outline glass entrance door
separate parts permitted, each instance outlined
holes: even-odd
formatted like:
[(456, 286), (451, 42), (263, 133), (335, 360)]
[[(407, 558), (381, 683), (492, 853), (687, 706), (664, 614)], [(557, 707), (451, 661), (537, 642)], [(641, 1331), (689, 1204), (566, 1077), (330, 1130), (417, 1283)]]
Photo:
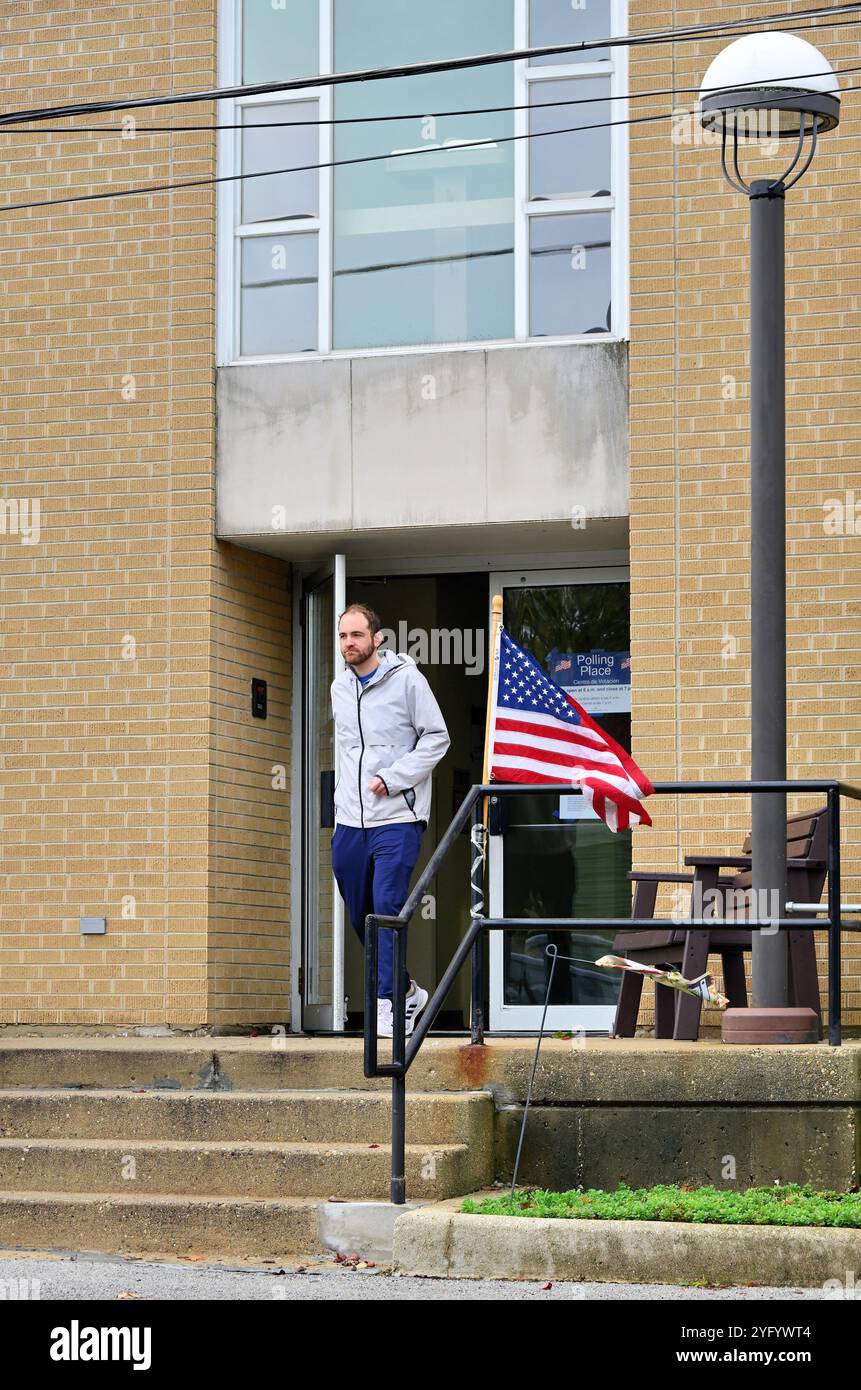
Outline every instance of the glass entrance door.
[(329, 565), (304, 580), (302, 594), (303, 670), (303, 733), (301, 794), (303, 861), (302, 886), (302, 1026), (308, 1031), (343, 1031), (345, 1018), (344, 995), (344, 926), (343, 903), (334, 883), (331, 865), (331, 842), (334, 820), (334, 785), (337, 778), (336, 749), (330, 699), (331, 681), (343, 667), (338, 646), (337, 618), (345, 605), (345, 560), (338, 554)]
[[(491, 915), (522, 918), (623, 917), (630, 913), (631, 831), (613, 834), (575, 792), (557, 788), (504, 799), (498, 832), (489, 840), (489, 900)], [(511, 573), (491, 575), (491, 593), (503, 595), (503, 623), (512, 638), (533, 655), (551, 679), (569, 692), (619, 744), (630, 750), (629, 585), (626, 569)], [(559, 953), (553, 976), (546, 1028), (608, 1032), (614, 1014), (619, 985), (617, 974), (595, 966), (593, 961), (612, 949), (613, 934), (597, 926), (595, 932), (542, 930), (490, 934), (490, 1028), (495, 1031), (536, 1030), (540, 1024), (552, 965), (545, 946), (555, 943)]]

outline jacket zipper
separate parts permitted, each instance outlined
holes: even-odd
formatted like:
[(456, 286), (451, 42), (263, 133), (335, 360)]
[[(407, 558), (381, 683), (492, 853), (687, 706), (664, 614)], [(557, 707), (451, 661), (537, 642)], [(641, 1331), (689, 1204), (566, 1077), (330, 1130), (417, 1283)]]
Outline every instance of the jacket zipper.
[(361, 718), (360, 706), (362, 693), (362, 689), (361, 682), (357, 679), (356, 683), (357, 687), (357, 717), (361, 743), (361, 750), (358, 768), (358, 794), (359, 798), (361, 826), (364, 831), (365, 828), (362, 789), (362, 761), (365, 749)]
[[(362, 761), (365, 748), (361, 719), (360, 704), (364, 688), (360, 680), (356, 677), (357, 695), (357, 718), (361, 744), (361, 750), (358, 768), (358, 791), (360, 811), (361, 828), (365, 829), (361, 774), (362, 770)], [(386, 671), (378, 684), (381, 684), (386, 677), (391, 674), (391, 671)], [(413, 809), (414, 819), (418, 820)]]

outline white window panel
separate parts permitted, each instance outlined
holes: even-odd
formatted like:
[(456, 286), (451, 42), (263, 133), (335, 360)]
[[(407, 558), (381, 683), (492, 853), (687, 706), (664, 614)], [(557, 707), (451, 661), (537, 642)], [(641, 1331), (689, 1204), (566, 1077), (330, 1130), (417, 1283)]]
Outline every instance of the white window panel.
[(534, 337), (608, 333), (611, 328), (611, 213), (532, 217), (530, 220), (530, 334)]
[[(609, 77), (530, 81), (530, 133), (532, 137), (529, 142), (530, 198), (607, 196), (611, 191), (611, 129), (591, 128), (612, 120), (611, 87)], [(583, 105), (555, 105), (551, 103), (581, 100)]]
[(240, 353), (244, 356), (253, 356), (316, 351), (318, 340), (317, 305), (317, 234), (291, 234), (271, 237), (249, 237), (241, 239)]
[(242, 107), (242, 172), (246, 175), (278, 169), (294, 169), (302, 171), (247, 179), (242, 182), (240, 202), (242, 223), (247, 224), (293, 217), (317, 217), (319, 209), (319, 171), (311, 167), (319, 162), (318, 120), (320, 104), (316, 100), (251, 105)]
[(544, 80), (552, 78), (580, 78), (590, 76), (607, 76), (611, 65), (607, 62), (592, 62), (590, 54), (590, 61), (583, 60), (575, 65), (571, 63), (562, 63), (555, 59), (553, 64), (542, 66), (530, 65), (526, 71), (528, 81)]
[(319, 218), (291, 218), (282, 220), (275, 220), (257, 224), (241, 225), (236, 229), (237, 236), (243, 238), (270, 236), (276, 234), (287, 235), (312, 231), (319, 231), (322, 224)]

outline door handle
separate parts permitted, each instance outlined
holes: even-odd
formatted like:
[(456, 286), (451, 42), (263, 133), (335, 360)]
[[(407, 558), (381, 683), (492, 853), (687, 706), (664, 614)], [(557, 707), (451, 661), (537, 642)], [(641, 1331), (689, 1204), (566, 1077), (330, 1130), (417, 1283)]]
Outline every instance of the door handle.
[(333, 829), (335, 825), (335, 808), (334, 804), (335, 774), (334, 770), (326, 770), (320, 772), (320, 829)]

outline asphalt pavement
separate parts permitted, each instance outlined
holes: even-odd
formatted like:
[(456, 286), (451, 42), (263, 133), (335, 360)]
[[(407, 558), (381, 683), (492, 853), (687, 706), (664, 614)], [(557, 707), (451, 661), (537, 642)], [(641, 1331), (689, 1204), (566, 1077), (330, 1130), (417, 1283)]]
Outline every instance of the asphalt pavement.
[(622, 1301), (821, 1300), (828, 1296), (821, 1288), (799, 1289), (748, 1287), (718, 1289), (680, 1286), (561, 1282), (545, 1285), (527, 1281), (451, 1280), (400, 1276), (382, 1268), (339, 1267), (325, 1262), (290, 1268), (209, 1264), (201, 1261), (148, 1261), (119, 1256), (0, 1252), (0, 1300), (74, 1301), (79, 1300), (131, 1301), (135, 1300), (324, 1301), (380, 1300), (385, 1301), (469, 1300), (537, 1301)]

